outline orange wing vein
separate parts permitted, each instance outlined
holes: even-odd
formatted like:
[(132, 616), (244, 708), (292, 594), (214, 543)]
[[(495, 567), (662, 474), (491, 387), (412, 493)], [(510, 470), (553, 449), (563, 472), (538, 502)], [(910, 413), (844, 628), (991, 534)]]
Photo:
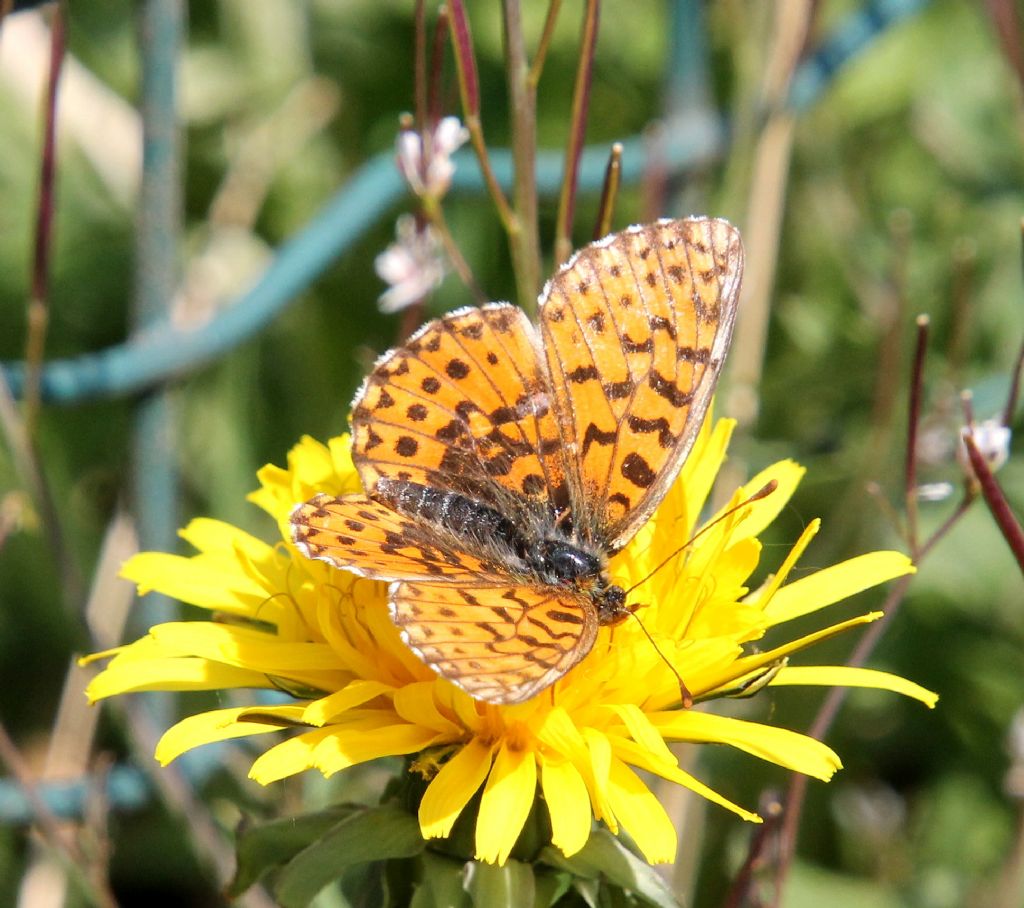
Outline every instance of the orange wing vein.
[(589, 652), (597, 635), (598, 623), (594, 608), (587, 598), (566, 589), (523, 585), (487, 586), (442, 586), (429, 583), (405, 582), (391, 585), (390, 612), (405, 641), (428, 666), (476, 698), (498, 704), (521, 703), (561, 678)]
[(724, 220), (694, 218), (631, 228), (584, 248), (560, 269), (542, 294), (540, 324), (555, 397), (554, 406), (563, 436), (572, 442), (578, 475), (570, 484), (574, 521), (586, 537), (616, 552), (651, 515), (680, 470), (704, 418), (731, 337), (744, 258), (738, 232)]

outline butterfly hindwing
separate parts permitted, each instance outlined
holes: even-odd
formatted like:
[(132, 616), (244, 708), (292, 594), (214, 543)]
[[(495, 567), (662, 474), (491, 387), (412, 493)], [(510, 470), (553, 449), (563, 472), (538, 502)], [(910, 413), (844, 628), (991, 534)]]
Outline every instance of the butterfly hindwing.
[(509, 704), (527, 700), (568, 672), (591, 649), (599, 626), (592, 604), (573, 590), (531, 585), (477, 586), (466, 584), (440, 586), (434, 583), (404, 582), (391, 585), (390, 598), (391, 616), (400, 629), (404, 641), (434, 670), (475, 697), (491, 702)]

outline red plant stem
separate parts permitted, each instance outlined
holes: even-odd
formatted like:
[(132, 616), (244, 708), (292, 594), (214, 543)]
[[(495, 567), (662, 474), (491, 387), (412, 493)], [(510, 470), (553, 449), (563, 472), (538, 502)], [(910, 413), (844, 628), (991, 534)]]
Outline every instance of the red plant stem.
[(554, 257), (556, 264), (565, 261), (572, 252), (572, 232), (580, 157), (584, 143), (593, 73), (593, 61), (599, 25), (600, 0), (587, 0), (581, 40), (581, 49), (574, 91), (565, 166), (556, 222)]
[(504, 45), (510, 112), (514, 177), (514, 221), (509, 231), (510, 247), (519, 303), (529, 315), (535, 314), (541, 277), (536, 175), (536, 92), (529, 83), (529, 67), (524, 42), (520, 0), (502, 0)]
[(486, 184), (504, 227), (511, 236), (519, 232), (518, 222), (493, 171), (484, 139), (479, 113), (479, 82), (469, 23), (462, 0), (449, 0), (449, 28), (454, 52), (456, 69), (465, 123)]
[(979, 450), (971, 431), (967, 431), (962, 435), (971, 465), (986, 503), (1017, 561), (1020, 570), (1024, 573), (1024, 529), (1011, 510), (1007, 501), (985, 458)]
[(414, 17), (414, 82), (415, 128), (423, 136), (429, 127), (427, 121), (427, 74), (426, 41), (425, 0), (415, 0)]
[(917, 438), (922, 406), (924, 365), (927, 348), (930, 322), (926, 315), (918, 315), (916, 322), (917, 330), (915, 351), (911, 375), (905, 471), (905, 493), (907, 512), (907, 528), (909, 547), (912, 555), (916, 555), (918, 547), (917, 468)]
[(35, 437), (35, 426), (40, 405), (40, 387), (42, 364), (49, 317), (48, 293), (49, 289), (50, 256), (53, 240), (53, 220), (55, 204), (56, 113), (58, 85), (65, 51), (65, 19), (63, 5), (57, 4), (54, 8), (51, 26), (51, 47), (44, 113), (44, 135), (41, 156), (41, 164), (30, 296), (28, 304), (28, 327), (26, 343), (25, 419), (27, 432), (30, 440)]
[(428, 89), (426, 119), (429, 128), (433, 128), (441, 119), (442, 107), (443, 70), (445, 42), (449, 27), (447, 7), (443, 6), (439, 9), (435, 27), (433, 44), (430, 59), (430, 68), (428, 78)]

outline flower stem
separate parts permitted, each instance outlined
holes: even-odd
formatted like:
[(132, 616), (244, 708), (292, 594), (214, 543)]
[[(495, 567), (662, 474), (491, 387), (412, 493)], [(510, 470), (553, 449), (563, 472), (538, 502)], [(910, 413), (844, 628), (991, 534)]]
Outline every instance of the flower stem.
[(962, 436), (970, 462), (983, 496), (994, 518), (1016, 559), (1020, 569), (1024, 574), (1024, 529), (1013, 513), (998, 482), (995, 478), (985, 458), (977, 447), (972, 431), (968, 430)]
[(593, 60), (599, 24), (600, 0), (587, 0), (581, 39), (581, 47), (575, 83), (563, 178), (556, 221), (554, 256), (556, 264), (565, 261), (572, 252), (572, 241), (571, 237), (578, 177), (579, 162), (585, 136), (593, 71)]
[(472, 145), (479, 161), (484, 180), (503, 224), (510, 237), (518, 232), (517, 219), (508, 202), (493, 171), (484, 139), (479, 113), (479, 85), (475, 56), (473, 52), (471, 31), (462, 0), (448, 0), (449, 27), (454, 53), (456, 70), (465, 124), (469, 132)]
[(53, 238), (56, 132), (57, 90), (65, 52), (65, 21), (63, 5), (57, 4), (53, 10), (48, 78), (44, 103), (44, 134), (42, 147), (31, 287), (27, 316), (26, 361), (26, 377), (24, 401), (24, 421), (30, 444), (35, 437), (41, 400), (41, 373), (49, 316), (49, 267)]
[(509, 231), (511, 251), (519, 304), (531, 315), (535, 311), (540, 279), (540, 254), (537, 216), (536, 167), (536, 93), (528, 80), (529, 72), (523, 37), (520, 5), (519, 0), (502, 0), (507, 80), (511, 111), (512, 153), (514, 165), (514, 202), (515, 208), (514, 229)]
[(911, 552), (916, 552), (918, 548), (917, 466), (917, 438), (922, 406), (924, 362), (927, 350), (930, 323), (927, 315), (918, 315), (916, 322), (917, 329), (915, 351), (911, 375), (905, 468), (905, 483), (906, 521), (908, 541)]
[(561, 6), (561, 0), (551, 0), (542, 34), (535, 57), (528, 74), (528, 84), (535, 91), (539, 83)]
[(442, 207), (435, 199), (425, 198), (423, 208), (424, 215), (437, 234), (441, 241), (451, 265), (463, 283), (474, 295), (478, 303), (488, 302), (487, 297), (476, 280), (469, 265), (451, 234)]

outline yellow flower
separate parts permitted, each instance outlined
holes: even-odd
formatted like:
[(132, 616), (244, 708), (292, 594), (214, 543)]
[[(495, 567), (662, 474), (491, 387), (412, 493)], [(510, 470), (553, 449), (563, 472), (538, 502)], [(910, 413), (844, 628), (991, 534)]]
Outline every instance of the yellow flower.
[[(411, 766), (431, 778), (418, 809), (424, 837), (447, 837), (460, 814), (482, 788), (474, 837), (477, 858), (500, 865), (508, 858), (540, 789), (550, 817), (552, 843), (568, 856), (584, 847), (596, 817), (614, 833), (625, 829), (650, 863), (673, 860), (677, 837), (667, 814), (635, 770), (642, 769), (682, 785), (752, 821), (759, 819), (681, 769), (667, 741), (724, 743), (795, 771), (827, 781), (842, 764), (825, 744), (792, 731), (679, 706), (680, 689), (668, 658), (699, 702), (771, 685), (845, 685), (890, 689), (933, 705), (936, 696), (903, 679), (882, 672), (844, 667), (790, 667), (787, 657), (812, 643), (880, 616), (872, 612), (761, 652), (755, 645), (769, 629), (913, 570), (908, 558), (894, 551), (868, 554), (787, 583), (788, 574), (819, 527), (811, 523), (775, 573), (755, 591), (746, 586), (762, 552), (757, 536), (789, 500), (804, 471), (788, 460), (766, 469), (734, 494), (731, 514), (708, 521), (685, 550), (631, 594), (644, 605), (638, 612), (657, 649), (635, 620), (602, 630), (590, 655), (549, 691), (514, 707), (481, 703), (436, 675), (402, 644), (386, 608), (386, 586), (304, 558), (287, 541), (271, 546), (219, 520), (196, 519), (181, 534), (200, 553), (190, 557), (145, 552), (129, 560), (122, 572), (144, 592), (156, 590), (215, 613), (215, 621), (172, 622), (154, 627), (145, 638), (95, 657), (113, 657), (87, 689), (91, 700), (139, 690), (277, 689), (292, 695), (292, 703), (213, 710), (188, 717), (165, 733), (155, 754), (163, 764), (205, 742), (300, 729), (256, 758), (249, 775), (263, 785), (314, 767), (326, 775), (384, 755), (420, 755)], [(732, 422), (706, 425), (677, 482), (655, 515), (609, 566), (613, 581), (626, 588), (643, 580), (698, 529), (698, 519), (726, 453)], [(286, 541), (291, 508), (322, 490), (337, 495), (360, 490), (345, 436), (324, 445), (306, 437), (290, 452), (287, 469), (265, 466), (252, 500), (275, 518)], [(771, 494), (735, 509), (772, 480), (778, 485)]]

